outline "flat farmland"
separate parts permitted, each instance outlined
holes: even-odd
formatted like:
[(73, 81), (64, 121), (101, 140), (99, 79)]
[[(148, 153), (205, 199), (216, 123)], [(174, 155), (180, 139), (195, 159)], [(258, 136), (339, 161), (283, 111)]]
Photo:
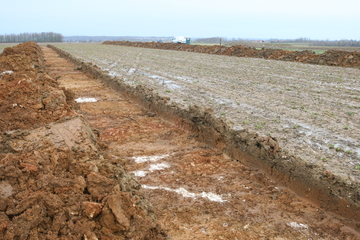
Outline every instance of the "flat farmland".
[(94, 44), (57, 44), (58, 47), (87, 62), (91, 62), (112, 75), (121, 77), (129, 84), (135, 86), (141, 84), (151, 88), (162, 96), (166, 96), (186, 108), (191, 105), (213, 108), (216, 116), (220, 118), (225, 118), (232, 122), (234, 129), (245, 129), (266, 136), (271, 136), (277, 140), (282, 148), (310, 163), (337, 173), (348, 175), (352, 180), (359, 179), (360, 171), (355, 168), (360, 165), (360, 117), (360, 70), (355, 68), (334, 67), (250, 58), (243, 58), (163, 50)]
[[(52, 57), (48, 57), (47, 63), (54, 70), (53, 77), (59, 77), (60, 86), (72, 88), (77, 97), (94, 97), (100, 103), (84, 103), (81, 107), (83, 115), (99, 132), (100, 140), (105, 142), (113, 159), (123, 159), (125, 169), (136, 176), (146, 196), (154, 206), (160, 225), (176, 239), (203, 239), (198, 236), (253, 236), (282, 237), (296, 239), (309, 238), (320, 239), (352, 237), (360, 227), (358, 219), (359, 153), (358, 121), (359, 69), (328, 67), (285, 62), (150, 49), (96, 44), (56, 44), (80, 60), (70, 68), (91, 73), (87, 66), (96, 65), (108, 73), (90, 80), (74, 79), (60, 71), (64, 67), (57, 67)], [(202, 142), (195, 141), (199, 136), (186, 132), (178, 122), (171, 126), (151, 112), (131, 111), (113, 96), (102, 96), (97, 87), (89, 87), (94, 79), (104, 89), (112, 81), (128, 86), (135, 91), (141, 92), (141, 85), (151, 88), (151, 93), (160, 95), (160, 101), (166, 98), (166, 105), (178, 106), (191, 116), (195, 104), (201, 109), (212, 108), (217, 120), (225, 122), (240, 134), (247, 132), (248, 139), (262, 136), (270, 142), (277, 141), (282, 148), (275, 164), (290, 166), (281, 178), (275, 175), (279, 168), (269, 169), (249, 164), (248, 159), (226, 154)], [(335, 211), (346, 218), (334, 218), (324, 210)], [(300, 194), (300, 199), (282, 187), (288, 186)], [(162, 132), (150, 136), (149, 128), (155, 128)], [(301, 199), (304, 195), (308, 199), (316, 201), (315, 206)], [(210, 206), (199, 200), (200, 196), (209, 199)], [(325, 191), (321, 193), (316, 192), (316, 184)], [(305, 184), (306, 192), (302, 191), (300, 184)], [(237, 207), (246, 204), (245, 208), (240, 211)], [(149, 166), (143, 162), (158, 162)], [(287, 229), (278, 230), (276, 226), (283, 226)], [(263, 157), (267, 161), (274, 161), (270, 158)], [(107, 74), (118, 78), (109, 78)], [(249, 225), (253, 229), (248, 232)], [(231, 231), (226, 229), (231, 225)]]

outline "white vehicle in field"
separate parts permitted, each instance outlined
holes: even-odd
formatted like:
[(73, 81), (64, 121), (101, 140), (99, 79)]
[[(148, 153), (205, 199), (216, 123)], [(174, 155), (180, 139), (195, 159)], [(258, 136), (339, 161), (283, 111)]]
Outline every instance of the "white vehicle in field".
[(185, 44), (186, 42), (186, 38), (183, 36), (177, 36), (172, 39), (172, 43), (181, 43)]

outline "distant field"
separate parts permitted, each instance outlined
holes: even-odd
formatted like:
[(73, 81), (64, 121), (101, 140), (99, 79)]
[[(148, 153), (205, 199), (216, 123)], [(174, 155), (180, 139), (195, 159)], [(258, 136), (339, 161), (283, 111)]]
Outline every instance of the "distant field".
[(11, 47), (15, 45), (17, 45), (17, 43), (0, 43), (0, 53), (2, 53), (3, 49), (7, 47)]

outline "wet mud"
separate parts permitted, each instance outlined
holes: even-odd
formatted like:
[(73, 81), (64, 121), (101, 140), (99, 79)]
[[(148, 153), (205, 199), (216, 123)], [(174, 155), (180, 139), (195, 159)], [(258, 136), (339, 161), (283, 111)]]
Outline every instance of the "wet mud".
[(224, 46), (211, 46), (191, 45), (167, 43), (147, 42), (114, 41), (106, 41), (102, 44), (114, 45), (118, 45), (136, 47), (150, 48), (172, 50), (192, 52), (214, 54), (241, 57), (249, 57), (266, 59), (288, 61), (293, 61), (312, 64), (347, 67), (360, 67), (360, 53), (355, 51), (354, 52), (334, 50), (329, 50), (321, 54), (316, 54), (312, 51), (307, 50), (301, 51), (290, 51), (278, 49), (264, 49), (259, 50), (255, 48), (242, 46), (240, 45), (228, 47)]
[[(89, 80), (81, 81), (81, 77), (75, 81), (69, 76), (60, 78), (60, 82), (74, 91), (77, 97), (98, 99), (100, 101), (82, 103), (81, 109), (90, 123), (98, 129), (100, 138), (114, 157), (122, 160), (126, 169), (132, 172), (139, 180), (145, 193), (153, 204), (162, 227), (167, 230), (174, 239), (202, 239), (211, 236), (215, 239), (231, 239), (247, 237), (260, 238), (273, 238), (277, 237), (301, 239), (305, 236), (317, 239), (335, 238), (342, 239), (356, 239), (357, 233), (358, 225), (357, 187), (348, 185), (340, 179), (336, 179), (321, 172), (281, 149), (275, 139), (258, 135), (247, 130), (234, 131), (231, 127), (231, 123), (215, 117), (211, 109), (205, 109), (195, 106), (185, 110), (174, 103), (170, 104), (168, 98), (160, 96), (151, 89), (140, 85), (134, 88), (127, 85), (122, 79), (111, 76), (93, 65), (74, 58), (70, 54), (53, 47), (61, 56), (70, 60), (75, 66), (67, 67), (83, 71), (97, 79), (95, 83)], [(290, 187), (303, 197), (316, 203), (310, 203), (290, 192), (284, 186)], [(126, 102), (134, 102), (146, 107), (133, 110)], [(330, 215), (322, 210), (331, 210), (348, 218), (343, 218)], [(334, 221), (340, 224), (335, 226), (337, 233), (329, 230), (328, 225)], [(108, 85), (117, 92), (108, 93)], [(100, 93), (103, 86), (106, 90), (105, 96)], [(350, 192), (355, 195), (350, 199), (346, 198)], [(245, 203), (243, 210), (235, 208)], [(269, 202), (276, 204), (269, 209)], [(54, 69), (60, 63), (54, 61)], [(48, 52), (54, 59), (56, 54)], [(247, 197), (252, 199), (248, 205)], [(331, 192), (327, 189), (331, 185)], [(157, 116), (163, 117), (166, 121)]]

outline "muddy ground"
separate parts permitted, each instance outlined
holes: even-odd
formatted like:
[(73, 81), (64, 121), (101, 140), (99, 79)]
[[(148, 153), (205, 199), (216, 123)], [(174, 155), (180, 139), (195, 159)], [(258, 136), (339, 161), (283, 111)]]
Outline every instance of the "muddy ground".
[(189, 45), (168, 43), (146, 42), (115, 41), (106, 41), (102, 44), (119, 45), (137, 47), (162, 49), (182, 51), (213, 54), (241, 57), (249, 57), (266, 59), (301, 62), (311, 64), (348, 67), (360, 67), (360, 52), (354, 51), (328, 50), (321, 54), (316, 54), (312, 51), (307, 50), (301, 51), (291, 51), (279, 49), (271, 49), (263, 48), (260, 50), (253, 47), (248, 47), (240, 45), (237, 45), (229, 47), (216, 45), (214, 46)]
[[(59, 81), (74, 90), (80, 97), (97, 99), (94, 103), (88, 102), (82, 104), (84, 113), (93, 125), (99, 129), (101, 139), (111, 143), (108, 150), (124, 160), (127, 169), (131, 171), (138, 177), (143, 189), (155, 207), (161, 225), (176, 239), (197, 239), (201, 238), (224, 239), (242, 239), (243, 237), (279, 239), (283, 238), (301, 239), (305, 237), (315, 239), (338, 238), (356, 238), (349, 228), (340, 227), (339, 235), (326, 235), (331, 224), (327, 222), (314, 232), (303, 231), (310, 228), (308, 224), (318, 224), (324, 216), (317, 218), (316, 214), (327, 214), (318, 207), (307, 202), (294, 195), (272, 179), (268, 179), (259, 166), (251, 165), (245, 155), (232, 158), (212, 146), (213, 141), (197, 142), (197, 135), (187, 131), (188, 124), (178, 119), (170, 123), (154, 117), (155, 113), (142, 110), (131, 115), (130, 107), (122, 105), (128, 101), (117, 93), (100, 95), (100, 87), (109, 84), (107, 80), (120, 82), (92, 65), (75, 61), (78, 69), (96, 73), (103, 80), (96, 87), (88, 80), (84, 83), (74, 83), (70, 77)], [(134, 68), (146, 64), (141, 58), (146, 54), (145, 50), (139, 50), (135, 63), (126, 61), (122, 57), (127, 56), (131, 59), (131, 53), (125, 52), (114, 54), (114, 48), (109, 48), (117, 59), (112, 65), (121, 64), (131, 64), (133, 68), (128, 68), (122, 76), (129, 77), (142, 69)], [(153, 92), (149, 93), (139, 86), (137, 88), (123, 92), (140, 92), (149, 94), (147, 98), (155, 98), (175, 107), (169, 97), (161, 97)], [(267, 146), (269, 151), (278, 152), (275, 138), (259, 138), (254, 135), (254, 139)], [(320, 172), (335, 187), (341, 188), (342, 181), (331, 176), (331, 172)], [(97, 58), (104, 63), (109, 64), (108, 59), (102, 57), (107, 55), (105, 46), (98, 53), (92, 52), (91, 59)], [(352, 219), (330, 218), (339, 220), (343, 224), (357, 228), (356, 221), (356, 214)], [(312, 214), (308, 215), (298, 209), (296, 201), (307, 209), (311, 209)], [(288, 162), (300, 160), (289, 155), (281, 155), (282, 160)], [(77, 54), (86, 54), (85, 50), (76, 45), (71, 51)], [(317, 167), (306, 165), (305, 169), (319, 174)], [(327, 203), (327, 207), (332, 204), (338, 208), (340, 203), (331, 199)], [(256, 226), (249, 233), (249, 224), (243, 222), (250, 221)], [(149, 136), (150, 129), (158, 131), (154, 136)], [(139, 83), (141, 77), (137, 76), (131, 79)], [(165, 83), (166, 79), (161, 84), (167, 87), (174, 81)], [(253, 204), (247, 205), (247, 197), (251, 198)], [(245, 203), (244, 209), (235, 209)], [(233, 222), (233, 228), (228, 228), (229, 222)], [(125, 84), (133, 84), (125, 78)], [(309, 190), (309, 196), (317, 193)], [(343, 213), (350, 207), (345, 205)], [(287, 229), (276, 227), (280, 224)], [(291, 219), (300, 219), (295, 221), (287, 222)], [(290, 179), (283, 178), (285, 183)], [(237, 161), (248, 163), (243, 165)], [(280, 198), (285, 195), (287, 200)], [(143, 120), (147, 125), (142, 126)], [(121, 97), (117, 99), (113, 94)], [(224, 183), (221, 179), (228, 179)], [(170, 94), (172, 91), (163, 91)], [(63, 48), (70, 47), (62, 45)]]
[(166, 239), (166, 234), (158, 227), (154, 218), (153, 209), (140, 190), (140, 185), (134, 177), (126, 173), (120, 161), (108, 157), (98, 144), (97, 133), (77, 111), (78, 106), (74, 100), (75, 94), (69, 90), (59, 86), (56, 76), (51, 77), (40, 47), (34, 41), (9, 48), (5, 48), (0, 57), (0, 197), (0, 239)]

